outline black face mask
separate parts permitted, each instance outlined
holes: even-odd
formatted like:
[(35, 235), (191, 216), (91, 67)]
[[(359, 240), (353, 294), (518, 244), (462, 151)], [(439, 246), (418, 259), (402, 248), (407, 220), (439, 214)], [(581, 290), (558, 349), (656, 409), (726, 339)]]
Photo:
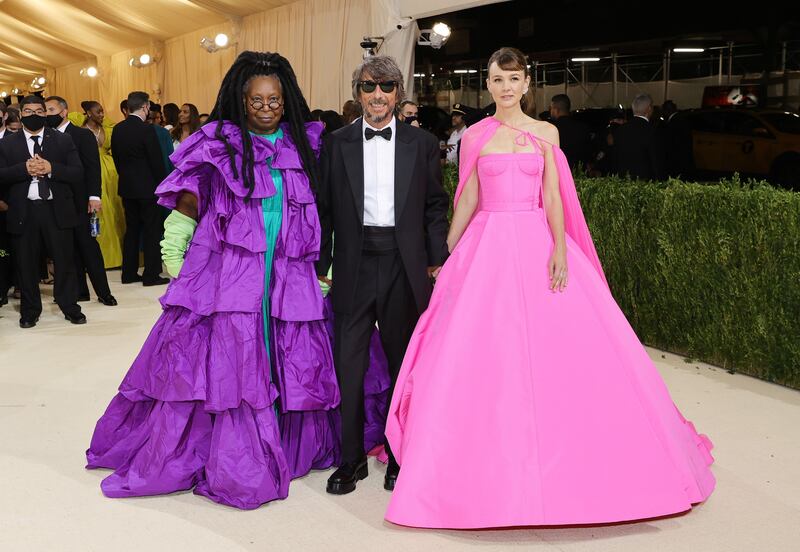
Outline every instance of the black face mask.
[(405, 117), (404, 122), (410, 125), (418, 119), (416, 116), (407, 116), (409, 117)]
[(47, 126), (51, 128), (57, 128), (63, 123), (64, 119), (61, 115), (56, 114), (54, 115), (47, 115), (46, 120)]
[(45, 126), (47, 120), (46, 116), (33, 114), (34, 115), (28, 115), (21, 118), (22, 124), (29, 130), (35, 132), (41, 129)]

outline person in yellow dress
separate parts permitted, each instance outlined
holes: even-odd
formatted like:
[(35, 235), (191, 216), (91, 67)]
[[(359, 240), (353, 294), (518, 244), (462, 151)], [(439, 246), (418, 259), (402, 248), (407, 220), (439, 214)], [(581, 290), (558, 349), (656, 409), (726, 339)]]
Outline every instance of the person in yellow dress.
[(99, 148), (102, 176), (102, 208), (99, 213), (100, 225), (100, 233), (97, 238), (102, 251), (106, 269), (120, 267), (122, 263), (122, 241), (125, 231), (125, 221), (121, 198), (118, 194), (118, 174), (110, 152), (113, 122), (106, 120), (104, 116), (104, 110), (101, 104), (95, 101), (85, 101), (81, 103), (84, 113), (70, 113), (69, 118), (73, 124), (87, 128), (94, 134)]

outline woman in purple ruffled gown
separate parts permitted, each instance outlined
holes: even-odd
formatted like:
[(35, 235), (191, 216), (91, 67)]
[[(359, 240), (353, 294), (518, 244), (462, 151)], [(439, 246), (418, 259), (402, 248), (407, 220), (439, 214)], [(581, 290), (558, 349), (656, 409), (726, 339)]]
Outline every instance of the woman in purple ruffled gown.
[[(338, 391), (322, 297), (314, 268), (320, 245), (320, 227), (313, 193), (322, 124), (305, 122), (311, 117), (289, 62), (279, 54), (243, 52), (225, 76), (209, 123), (187, 139), (171, 158), (175, 169), (156, 190), (161, 205), (174, 210), (165, 227), (164, 250), (186, 226), (175, 278), (160, 301), (164, 310), (95, 430), (87, 455), (88, 467), (115, 470), (100, 484), (106, 497), (154, 495), (189, 489), (220, 503), (248, 510), (287, 495), (290, 479), (338, 463)], [(377, 382), (374, 399), (385, 409), (385, 389)]]

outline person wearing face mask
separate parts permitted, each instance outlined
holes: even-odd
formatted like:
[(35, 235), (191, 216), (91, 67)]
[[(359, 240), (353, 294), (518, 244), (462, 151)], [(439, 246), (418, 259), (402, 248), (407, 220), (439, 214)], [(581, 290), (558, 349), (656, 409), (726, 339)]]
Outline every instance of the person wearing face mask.
[(432, 528), (473, 528), (599, 524), (643, 519), (682, 513), (709, 497), (715, 487), (710, 442), (677, 410), (659, 373), (612, 296), (584, 217), (566, 156), (559, 146), (558, 127), (525, 114), (525, 95), (531, 84), (528, 58), (515, 48), (502, 48), (489, 57), (486, 86), (496, 104), (496, 113), (469, 127), (462, 138), (458, 185), (454, 199), (454, 214), (447, 240), (451, 255), (440, 272), (429, 306), (415, 328), (393, 395), (385, 434), (401, 465), (401, 476), (387, 508), (386, 519), (399, 525)]
[(420, 128), (420, 124), (418, 118), (418, 106), (413, 100), (405, 100), (399, 105), (398, 120)]
[(21, 296), (20, 327), (31, 328), (36, 325), (43, 308), (39, 290), (39, 265), (42, 243), (46, 246), (49, 257), (53, 259), (55, 272), (55, 298), (66, 319), (74, 324), (85, 324), (86, 319), (77, 303), (77, 285), (73, 251), (73, 233), (80, 220), (73, 199), (83, 180), (83, 169), (78, 152), (71, 138), (54, 129), (46, 128), (46, 107), (43, 98), (31, 95), (24, 98), (20, 105), (23, 130), (0, 141), (0, 186), (8, 199), (7, 230), (11, 233)]
[[(141, 281), (144, 286), (163, 285), (169, 283), (169, 279), (161, 277), (161, 259), (159, 243), (162, 232), (162, 218), (155, 193), (156, 187), (167, 176), (157, 135), (152, 125), (146, 124), (150, 108), (149, 94), (135, 90), (129, 94), (127, 100), (128, 117), (114, 127), (111, 146), (112, 154), (119, 176), (119, 194), (123, 201), (126, 224), (126, 230), (123, 244), (122, 283), (127, 284)], [(138, 275), (140, 234), (142, 238), (144, 253), (144, 270), (142, 275)]]
[(87, 129), (72, 124), (67, 117), (69, 112), (66, 100), (58, 96), (51, 96), (45, 99), (48, 126), (71, 137), (78, 151), (84, 171), (84, 178), (74, 189), (74, 200), (79, 222), (74, 231), (74, 255), (78, 287), (78, 301), (86, 301), (90, 299), (86, 279), (87, 273), (100, 303), (109, 306), (113, 306), (118, 303), (111, 293), (105, 271), (103, 255), (97, 240), (90, 233), (90, 216), (99, 212), (102, 208), (101, 197), (101, 168), (98, 147), (93, 133)]
[(22, 124), (20, 118), (19, 110), (13, 107), (8, 107), (7, 114), (5, 124), (5, 136), (18, 132), (22, 128)]

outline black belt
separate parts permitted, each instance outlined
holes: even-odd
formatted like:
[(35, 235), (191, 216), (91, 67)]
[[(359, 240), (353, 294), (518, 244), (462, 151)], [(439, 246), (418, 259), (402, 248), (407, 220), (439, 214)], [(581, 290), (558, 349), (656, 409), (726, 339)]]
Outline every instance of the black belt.
[(398, 249), (394, 227), (386, 227), (364, 226), (363, 229), (364, 233), (364, 237), (362, 245), (362, 253), (369, 255), (381, 255), (390, 254)]

